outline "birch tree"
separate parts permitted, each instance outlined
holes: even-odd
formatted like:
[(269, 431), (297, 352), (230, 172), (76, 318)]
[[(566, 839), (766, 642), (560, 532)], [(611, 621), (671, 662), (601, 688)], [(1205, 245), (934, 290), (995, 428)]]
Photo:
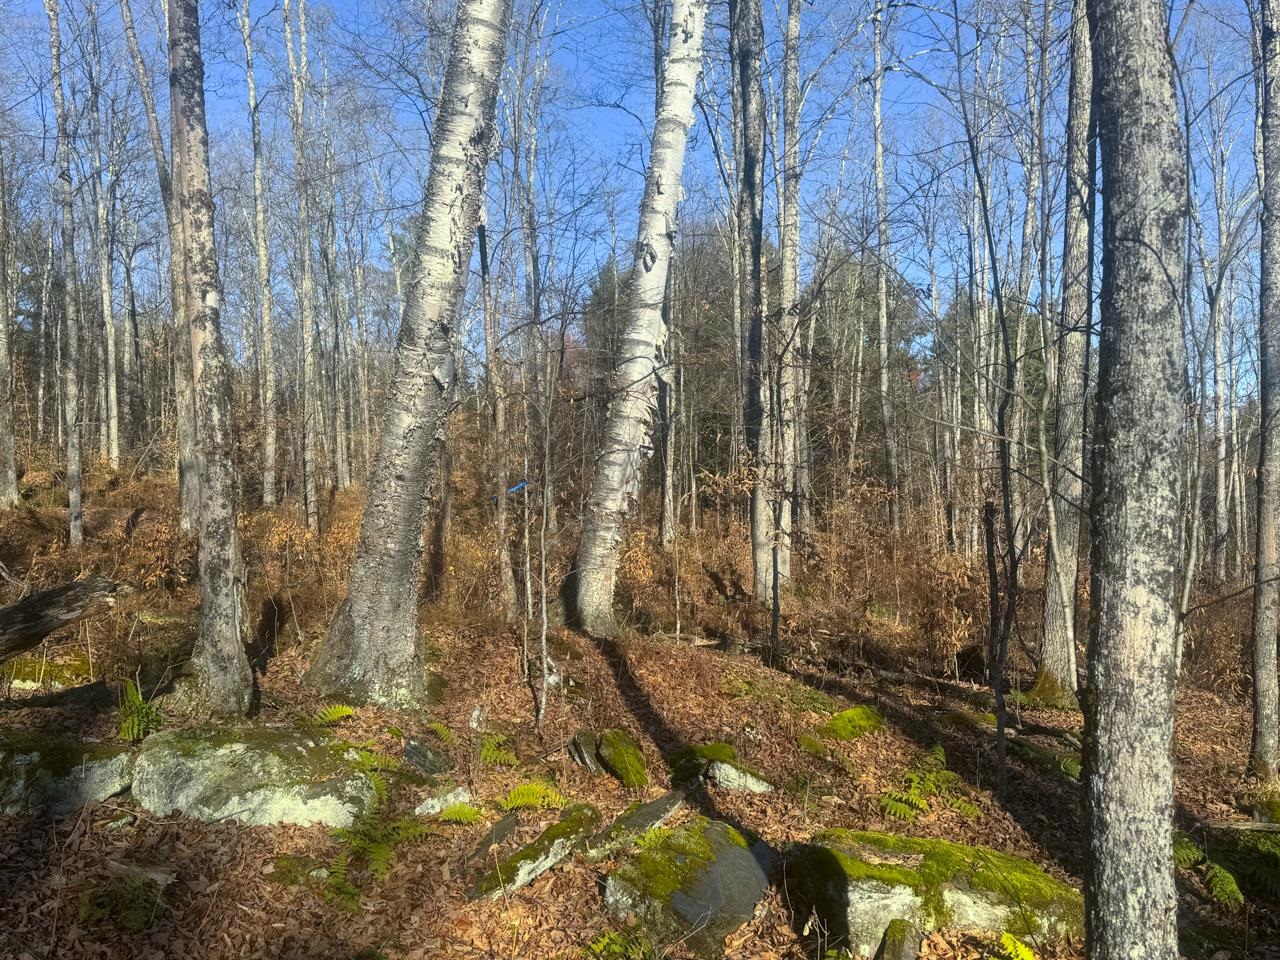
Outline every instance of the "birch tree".
[(181, 218), (186, 306), (192, 358), (192, 382), (198, 432), (198, 462), (200, 477), (199, 567), (201, 596), (201, 620), (184, 698), (187, 706), (206, 714), (234, 715), (247, 713), (252, 692), (250, 668), (244, 650), (245, 628), (238, 538), (233, 452), (231, 375), (220, 323), (220, 287), (214, 243), (212, 190), (210, 183), (199, 13), (196, 0), (168, 0), (170, 101), (174, 151), (180, 173), (174, 198)]
[(423, 198), (416, 252), (409, 281), (379, 449), (368, 486), (368, 498), (346, 597), (317, 652), (307, 678), (314, 686), (352, 701), (404, 707), (422, 703), (426, 696), (426, 653), (417, 628), (426, 501), (455, 376), (453, 327), (477, 226), (484, 176), (494, 136), (495, 101), (511, 16), (511, 0), (461, 0), (456, 14), (447, 69), (433, 133), (430, 169)]
[(1260, 367), (1260, 414), (1253, 614), (1253, 729), (1249, 766), (1268, 786), (1275, 787), (1280, 779), (1280, 692), (1277, 688), (1277, 633), (1280, 596), (1280, 547), (1278, 543), (1277, 514), (1280, 509), (1280, 8), (1275, 0), (1261, 0), (1261, 77), (1260, 102), (1262, 144), (1260, 177), (1262, 186), (1260, 324), (1259, 339)]
[(1095, 485), (1092, 502), (1093, 594), (1085, 747), (1088, 856), (1086, 875), (1086, 937), (1089, 955), (1096, 960), (1136, 960), (1177, 957), (1176, 900), (1172, 865), (1174, 649), (1178, 620), (1180, 537), (1180, 456), (1185, 420), (1184, 342), (1181, 313), (1187, 194), (1181, 137), (1178, 126), (1166, 5), (1160, 0), (1090, 0), (1089, 13), (1094, 45), (1094, 98), (1104, 184), (1101, 319)]
[(1079, 548), (1087, 353), (1092, 295), (1092, 262), (1093, 181), (1091, 135), (1092, 50), (1084, 0), (1075, 0), (1072, 14), (1067, 133), (1066, 208), (1063, 233), (1062, 286), (1057, 336), (1054, 413), (1056, 424), (1052, 463), (1048, 465), (1049, 540), (1046, 563), (1043, 627), (1036, 691), (1052, 700), (1075, 693), (1078, 682), (1075, 639), (1075, 614)]
[(79, 323), (73, 278), (74, 250), (74, 208), (68, 121), (63, 89), (59, 8), (58, 0), (44, 0), (49, 29), (51, 75), (56, 131), (55, 146), (60, 239), (59, 265), (62, 276), (63, 308), (59, 380), (61, 395), (61, 419), (64, 435), (69, 516), (69, 542), (73, 548), (83, 543), (83, 517), (79, 396)]
[(579, 625), (594, 633), (608, 633), (616, 629), (612, 607), (622, 523), (638, 490), (643, 453), (648, 443), (658, 386), (656, 370), (666, 348), (666, 330), (662, 314), (671, 259), (675, 248), (677, 208), (688, 132), (693, 122), (693, 98), (701, 64), (707, 0), (673, 0), (669, 47), (661, 75), (661, 87), (632, 268), (628, 315), (612, 380), (607, 421), (597, 457), (591, 492), (585, 507), (577, 564), (576, 599)]
[(11, 252), (16, 241), (10, 212), (11, 198), (11, 182), (5, 142), (0, 141), (0, 509), (16, 506), (19, 499), (18, 495), (14, 431), (15, 413), (12, 351), (10, 344), (10, 330), (15, 312), (17, 277)]
[(258, 286), (258, 334), (262, 459), (261, 465), (262, 499), (265, 507), (276, 503), (276, 412), (272, 301), (265, 193), (265, 181), (259, 108), (253, 57), (252, 25), (249, 0), (245, 0), (238, 11), (238, 22), (245, 54), (245, 71), (253, 162), (254, 222), (254, 246)]

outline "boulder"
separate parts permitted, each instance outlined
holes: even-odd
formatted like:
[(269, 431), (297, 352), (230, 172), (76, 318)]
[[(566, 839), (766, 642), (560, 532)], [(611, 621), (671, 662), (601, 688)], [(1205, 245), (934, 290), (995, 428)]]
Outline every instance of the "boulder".
[(730, 791), (755, 793), (760, 794), (774, 792), (774, 786), (757, 773), (744, 765), (730, 761), (712, 761), (708, 765), (704, 776), (706, 780), (722, 789)]
[(429, 776), (433, 776), (444, 773), (453, 768), (453, 761), (447, 754), (419, 740), (409, 737), (404, 744), (403, 751), (405, 760), (420, 771)]
[(161, 816), (175, 812), (207, 822), (233, 818), (247, 825), (286, 824), (347, 827), (371, 809), (375, 801), (374, 785), (357, 764), (359, 753), (352, 745), (297, 729), (254, 727), (222, 731), (190, 730), (159, 733), (147, 738), (140, 747), (134, 772), (133, 796), (144, 809)]
[(603, 766), (629, 789), (638, 789), (647, 786), (649, 781), (646, 761), (637, 741), (628, 732), (618, 729), (607, 729), (600, 734), (598, 746), (598, 755)]
[(679, 942), (683, 949), (711, 959), (723, 955), (725, 938), (753, 917), (756, 906), (768, 888), (773, 853), (763, 843), (752, 847), (741, 833), (724, 822), (698, 818), (678, 828), (649, 831), (636, 851), (605, 878), (605, 907), (615, 917), (626, 920), (635, 916), (646, 939), (660, 949)]
[(423, 800), (414, 810), (415, 815), (434, 815), (438, 814), (448, 807), (457, 804), (471, 803), (472, 796), (466, 788), (456, 787), (445, 790)]
[(128, 789), (133, 776), (134, 756), (130, 747), (100, 742), (59, 738), (22, 731), (0, 730), (0, 813), (7, 815), (31, 814), (66, 815), (91, 802), (99, 802)]
[(687, 782), (701, 778), (721, 789), (740, 792), (767, 793), (774, 791), (774, 786), (761, 774), (738, 759), (736, 748), (731, 743), (717, 742), (686, 747), (676, 753), (672, 762), (673, 779), (678, 782)]
[(568, 751), (572, 760), (594, 775), (598, 775), (605, 772), (598, 755), (599, 737), (595, 732), (587, 730), (579, 730), (569, 742)]
[(833, 830), (819, 834), (811, 843), (792, 850), (787, 863), (787, 884), (802, 919), (815, 912), (829, 943), (867, 955), (874, 953), (892, 922), (899, 919), (923, 931), (957, 928), (1051, 939), (1083, 935), (1083, 903), (1079, 891), (1051, 877), (1032, 862), (983, 847), (882, 833)]
[(594, 859), (602, 859), (633, 843), (638, 838), (650, 830), (661, 826), (684, 806), (685, 796), (681, 791), (671, 791), (652, 801), (633, 804), (615, 819), (610, 826), (590, 840), (586, 847), (588, 856)]
[(917, 960), (922, 945), (923, 933), (909, 921), (898, 918), (890, 922), (885, 931), (873, 960)]
[(535, 839), (502, 860), (492, 869), (482, 874), (472, 885), (470, 895), (473, 899), (490, 898), (525, 886), (566, 858), (576, 849), (582, 846), (599, 826), (600, 814), (596, 808), (586, 804), (572, 804), (563, 810), (559, 821), (546, 829)]

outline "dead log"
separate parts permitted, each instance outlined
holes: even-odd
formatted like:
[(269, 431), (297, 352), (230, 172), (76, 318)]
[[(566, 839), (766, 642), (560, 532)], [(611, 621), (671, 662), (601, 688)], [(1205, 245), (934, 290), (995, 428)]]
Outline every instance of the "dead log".
[(0, 609), (0, 663), (38, 645), (50, 633), (87, 617), (110, 611), (120, 588), (117, 583), (104, 577), (95, 575), (82, 580), (76, 581), (30, 595), (7, 607)]

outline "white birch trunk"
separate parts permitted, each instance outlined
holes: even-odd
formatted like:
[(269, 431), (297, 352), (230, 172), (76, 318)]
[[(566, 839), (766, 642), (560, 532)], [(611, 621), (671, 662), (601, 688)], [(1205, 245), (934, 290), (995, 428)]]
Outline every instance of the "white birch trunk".
[(420, 230), (398, 339), (393, 377), (348, 592), (316, 654), (307, 681), (327, 692), (351, 701), (405, 707), (424, 703), (426, 696), (426, 653), (417, 628), (426, 501), (453, 382), (453, 326), (476, 232), (486, 166), (492, 146), (497, 85), (510, 25), (511, 0), (461, 0), (456, 16), (449, 61), (432, 140), (431, 164), (423, 201)]
[(594, 633), (608, 633), (616, 628), (612, 606), (622, 525), (638, 489), (642, 459), (648, 445), (657, 389), (656, 364), (665, 342), (662, 308), (676, 233), (676, 219), (687, 138), (693, 119), (693, 98), (700, 69), (707, 0), (674, 0), (670, 41), (651, 146), (650, 165), (642, 204), (631, 279), (631, 298), (626, 326), (613, 376), (608, 415), (589, 498), (585, 506), (575, 581), (578, 623)]

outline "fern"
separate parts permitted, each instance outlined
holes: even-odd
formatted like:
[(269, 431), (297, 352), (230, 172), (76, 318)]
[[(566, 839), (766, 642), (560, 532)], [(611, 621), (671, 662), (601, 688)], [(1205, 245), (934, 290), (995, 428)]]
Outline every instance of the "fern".
[(311, 722), (314, 726), (325, 727), (332, 727), (349, 718), (355, 714), (355, 709), (348, 705), (339, 703), (327, 706), (313, 715)]
[(914, 764), (903, 773), (900, 786), (885, 793), (879, 801), (882, 814), (891, 818), (906, 821), (914, 820), (918, 814), (930, 812), (932, 799), (944, 800), (950, 807), (965, 816), (973, 818), (981, 815), (979, 808), (963, 795), (960, 776), (947, 768), (945, 752), (941, 746), (935, 746), (919, 756)]
[(915, 819), (917, 812), (912, 806), (898, 799), (896, 794), (886, 794), (880, 798), (880, 807), (885, 816), (904, 821), (910, 821)]
[(1221, 865), (1215, 862), (1209, 861), (1205, 867), (1205, 882), (1210, 895), (1220, 904), (1231, 912), (1236, 912), (1244, 906), (1244, 899), (1235, 877), (1231, 872)]
[(1173, 840), (1173, 859), (1176, 866), (1181, 869), (1187, 869), (1203, 862), (1205, 858), (1204, 852), (1189, 836), (1181, 832), (1175, 832)]
[(514, 787), (500, 802), (501, 808), (505, 811), (532, 809), (536, 810), (557, 809), (564, 806), (568, 800), (550, 784), (531, 782)]
[(420, 839), (431, 831), (428, 825), (412, 817), (386, 820), (374, 812), (362, 818), (351, 826), (334, 830), (332, 836), (344, 845), (344, 850), (332, 863), (326, 887), (326, 898), (347, 909), (359, 909), (359, 890), (351, 875), (351, 868), (360, 863), (375, 880), (383, 880), (389, 872), (397, 850), (400, 846)]
[(455, 803), (445, 807), (438, 815), (438, 819), (446, 823), (465, 825), (472, 824), (480, 821), (484, 818), (481, 811), (466, 803)]
[(519, 762), (517, 755), (507, 746), (508, 740), (504, 735), (494, 734), (484, 738), (481, 744), (479, 756), (482, 763), (493, 766), (515, 767)]
[(145, 700), (137, 683), (133, 680), (126, 680), (123, 687), (120, 714), (119, 736), (122, 740), (140, 741), (163, 724), (164, 719), (159, 709), (152, 703)]
[(440, 743), (446, 746), (452, 745), (455, 739), (454, 735), (446, 725), (439, 721), (432, 721), (425, 724), (425, 729), (430, 733), (435, 736)]
[(1003, 932), (1000, 937), (999, 946), (1001, 960), (1036, 960), (1035, 955), (1031, 949), (1018, 938), (1009, 932)]

